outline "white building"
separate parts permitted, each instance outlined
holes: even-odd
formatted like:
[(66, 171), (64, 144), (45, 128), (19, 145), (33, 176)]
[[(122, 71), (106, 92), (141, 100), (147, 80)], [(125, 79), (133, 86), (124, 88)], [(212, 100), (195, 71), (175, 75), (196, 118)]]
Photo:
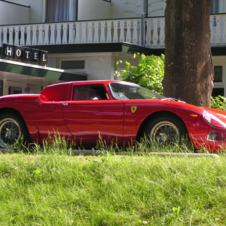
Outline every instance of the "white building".
[[(47, 85), (62, 81), (88, 79), (114, 79), (114, 71), (122, 69), (124, 65), (115, 63), (120, 60), (124, 61), (126, 60), (136, 64), (137, 60), (132, 59), (132, 53), (137, 52), (144, 53), (148, 55), (153, 54), (159, 55), (164, 52), (164, 39), (165, 35), (164, 31), (165, 23), (164, 13), (166, 5), (165, 0), (47, 0), (11, 0), (9, 1), (0, 1), (0, 52), (4, 43), (19, 46), (24, 46), (48, 51), (48, 63), (46, 67), (0, 59), (0, 95), (4, 95), (9, 93), (26, 92), (38, 92)], [(210, 21), (211, 30), (212, 35), (211, 39), (212, 49), (215, 67), (215, 85), (214, 94), (226, 95), (225, 89), (226, 83), (226, 0), (213, 0)]]

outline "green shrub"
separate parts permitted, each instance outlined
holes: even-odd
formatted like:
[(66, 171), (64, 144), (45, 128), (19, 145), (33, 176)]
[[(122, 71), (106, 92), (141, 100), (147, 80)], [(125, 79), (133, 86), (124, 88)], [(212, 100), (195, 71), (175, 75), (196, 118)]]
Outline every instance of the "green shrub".
[[(117, 70), (115, 73), (116, 76), (121, 76), (120, 80), (128, 81), (133, 82), (142, 86), (143, 87), (160, 94), (164, 94), (163, 93), (162, 81), (164, 77), (164, 60), (165, 56), (164, 55), (158, 56), (153, 55), (149, 56), (145, 56), (144, 54), (138, 55), (140, 54), (134, 54), (134, 58), (141, 57), (139, 61), (138, 66), (135, 66), (131, 65), (127, 60), (125, 69), (121, 71), (121, 75)], [(122, 64), (122, 61), (117, 62)]]
[(225, 105), (226, 101), (226, 98), (222, 96), (218, 95), (220, 96), (215, 97), (211, 97), (211, 108), (213, 108), (221, 110), (226, 110), (226, 103)]

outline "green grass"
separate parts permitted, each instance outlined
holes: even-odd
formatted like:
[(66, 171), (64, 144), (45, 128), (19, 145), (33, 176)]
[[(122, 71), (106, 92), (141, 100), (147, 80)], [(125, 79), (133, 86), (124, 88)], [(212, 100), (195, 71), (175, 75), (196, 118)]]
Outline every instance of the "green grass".
[(109, 154), (97, 157), (73, 156), (51, 152), (53, 153), (23, 154), (10, 154), (0, 155), (0, 225), (98, 225), (102, 226), (117, 225), (226, 225), (226, 159), (223, 154), (220, 158), (210, 158), (198, 157), (194, 158), (184, 157), (132, 156), (116, 156)]

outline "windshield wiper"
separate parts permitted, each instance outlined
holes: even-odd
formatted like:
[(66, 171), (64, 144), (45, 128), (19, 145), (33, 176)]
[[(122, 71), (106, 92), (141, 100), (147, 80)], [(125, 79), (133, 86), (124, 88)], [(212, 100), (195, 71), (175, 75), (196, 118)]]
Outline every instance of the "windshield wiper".
[(187, 102), (174, 98), (171, 97), (167, 98), (160, 99), (162, 100), (173, 101), (185, 103)]

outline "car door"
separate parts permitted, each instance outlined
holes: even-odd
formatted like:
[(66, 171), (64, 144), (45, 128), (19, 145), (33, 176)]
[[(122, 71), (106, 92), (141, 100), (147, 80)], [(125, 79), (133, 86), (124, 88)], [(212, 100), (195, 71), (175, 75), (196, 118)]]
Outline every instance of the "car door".
[(80, 144), (85, 146), (96, 145), (98, 139), (101, 137), (104, 142), (108, 144), (118, 142), (116, 143), (120, 143), (122, 139), (123, 131), (123, 106), (122, 101), (118, 100), (109, 100), (104, 86), (100, 85), (94, 86), (92, 85), (86, 86), (75, 86), (74, 89), (73, 100), (71, 101), (64, 102), (63, 107), (63, 114), (64, 120), (68, 130), (75, 138), (76, 142)]

